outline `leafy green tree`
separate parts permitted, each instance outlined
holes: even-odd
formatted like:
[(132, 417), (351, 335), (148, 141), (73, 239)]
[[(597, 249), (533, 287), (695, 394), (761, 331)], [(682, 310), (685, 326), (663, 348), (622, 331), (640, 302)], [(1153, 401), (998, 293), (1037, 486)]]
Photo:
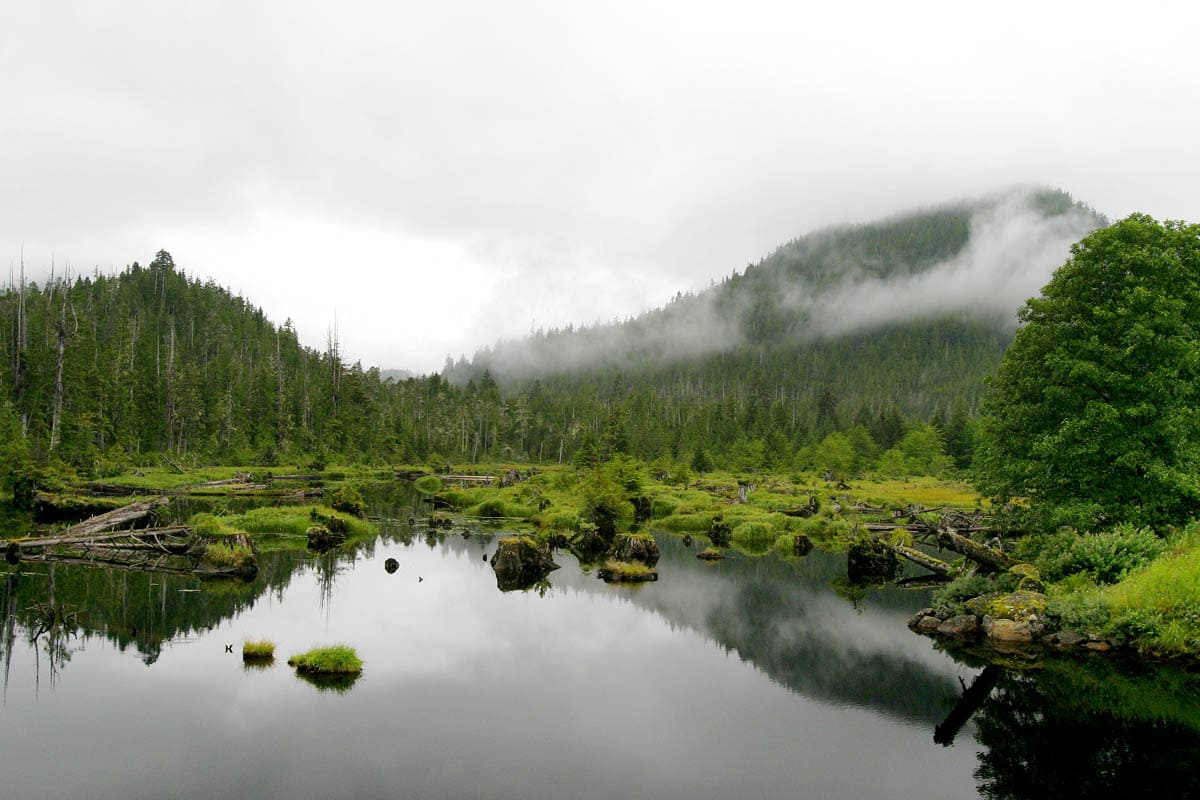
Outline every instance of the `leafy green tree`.
[(811, 453), (811, 467), (819, 471), (829, 471), (842, 478), (851, 476), (856, 463), (856, 454), (853, 444), (846, 434), (839, 432), (834, 432), (829, 434), (819, 443), (813, 446)]
[(1180, 522), (1200, 513), (1200, 296), (1200, 226), (1158, 221), (1137, 213), (1080, 241), (1037, 298), (1029, 300), (1020, 313), (1021, 327), (990, 384), (975, 462), (981, 490), (997, 496), (1027, 496), (1036, 504), (1068, 513), (1058, 520), (1089, 523), (1121, 521), (1154, 525)]
[(941, 432), (931, 424), (915, 424), (910, 426), (896, 448), (903, 456), (907, 472), (911, 474), (939, 476), (951, 467), (953, 462), (945, 453), (943, 438)]

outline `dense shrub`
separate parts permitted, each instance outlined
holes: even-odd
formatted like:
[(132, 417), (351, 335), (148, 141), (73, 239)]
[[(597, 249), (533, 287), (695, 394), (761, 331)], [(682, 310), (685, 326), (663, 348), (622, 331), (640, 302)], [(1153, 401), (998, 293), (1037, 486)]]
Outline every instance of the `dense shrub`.
[(1165, 551), (1167, 543), (1147, 528), (1138, 528), (1131, 525), (1121, 525), (1108, 532), (1099, 534), (1081, 535), (1070, 529), (1065, 529), (1043, 537), (1031, 545), (1039, 551), (1035, 563), (1045, 580), (1054, 581), (1083, 571), (1100, 584), (1116, 583), (1133, 570), (1153, 560)]

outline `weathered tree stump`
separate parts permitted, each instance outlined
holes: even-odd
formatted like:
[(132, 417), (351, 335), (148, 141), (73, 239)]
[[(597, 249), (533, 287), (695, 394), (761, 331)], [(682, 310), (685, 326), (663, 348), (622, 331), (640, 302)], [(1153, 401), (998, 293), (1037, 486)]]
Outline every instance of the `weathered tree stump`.
[(529, 536), (499, 539), (498, 548), (490, 562), (497, 579), (498, 588), (504, 591), (528, 588), (545, 578), (550, 571), (559, 567), (551, 558), (549, 551)]
[(894, 579), (900, 571), (900, 561), (891, 548), (874, 539), (865, 539), (850, 544), (847, 555), (847, 574), (850, 581), (857, 584), (883, 582)]
[(721, 515), (717, 515), (713, 519), (708, 532), (708, 536), (714, 545), (718, 547), (725, 547), (730, 543), (732, 535), (732, 529), (728, 522), (725, 521)]
[(652, 535), (644, 534), (623, 533), (617, 535), (608, 554), (615, 560), (621, 562), (639, 562), (649, 566), (654, 566), (660, 558), (660, 552), (657, 544)]
[(347, 536), (345, 532), (334, 532), (324, 524), (309, 526), (306, 532), (308, 549), (318, 552), (324, 552), (345, 542)]

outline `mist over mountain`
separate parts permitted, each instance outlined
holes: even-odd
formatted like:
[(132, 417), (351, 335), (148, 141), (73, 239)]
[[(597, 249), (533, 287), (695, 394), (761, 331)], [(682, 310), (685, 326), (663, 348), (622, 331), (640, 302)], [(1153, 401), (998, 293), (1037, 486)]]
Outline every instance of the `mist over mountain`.
[(761, 359), (765, 351), (803, 353), (848, 336), (888, 337), (915, 325), (949, 321), (971, 330), (981, 325), (1005, 339), (1015, 329), (1017, 309), (1026, 298), (1034, 295), (1068, 256), (1072, 243), (1108, 221), (1061, 190), (1025, 188), (903, 214), (877, 222), (825, 229), (785, 243), (768, 256), (704, 291), (681, 293), (664, 306), (623, 321), (538, 332), (521, 340), (499, 342), (478, 352), (471, 361), (448, 365), (443, 375), (464, 383), (486, 371), (502, 382), (610, 370), (639, 372), (712, 356), (738, 354)]

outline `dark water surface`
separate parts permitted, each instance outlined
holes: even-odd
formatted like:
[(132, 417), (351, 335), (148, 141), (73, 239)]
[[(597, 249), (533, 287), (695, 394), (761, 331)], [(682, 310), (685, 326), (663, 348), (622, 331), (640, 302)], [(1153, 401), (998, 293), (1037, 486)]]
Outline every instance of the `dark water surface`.
[[(427, 538), (395, 525), (369, 544), (320, 556), (292, 551), (265, 552), (256, 582), (241, 586), (106, 570), (26, 565), (0, 576), (4, 683), (0, 727), (0, 796), (15, 798), (628, 798), (915, 798), (1135, 796), (1155, 782), (1159, 797), (1197, 796), (1197, 676), (1181, 670), (1119, 670), (1106, 661), (1065, 662), (1037, 671), (1008, 671), (954, 660), (903, 625), (923, 597), (893, 589), (857, 593), (844, 587), (845, 556), (815, 553), (800, 561), (744, 557), (706, 566), (674, 537), (661, 537), (660, 582), (635, 588), (608, 587), (565, 552), (543, 590), (501, 593), (483, 556), (496, 548), (488, 536)], [(308, 684), (285, 665), (288, 655), (331, 642), (352, 644), (366, 663), (362, 678), (342, 692)], [(240, 642), (265, 637), (277, 642), (277, 661), (267, 669), (242, 666)], [(35, 636), (49, 604), (78, 615), (74, 636), (62, 624)], [(963, 714), (963, 689), (979, 679), (982, 705)], [(388, 556), (401, 563), (395, 575), (383, 570)]]

